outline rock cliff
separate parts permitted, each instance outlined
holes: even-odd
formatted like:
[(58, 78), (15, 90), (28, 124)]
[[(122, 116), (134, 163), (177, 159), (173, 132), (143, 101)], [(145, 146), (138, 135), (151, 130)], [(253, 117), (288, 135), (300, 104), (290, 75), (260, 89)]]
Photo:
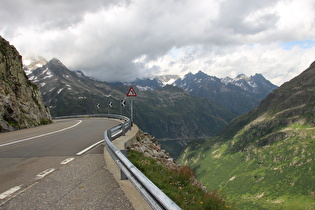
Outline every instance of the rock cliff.
[(9, 42), (4, 39), (0, 35), (0, 132), (12, 131), (18, 129), (31, 127), (51, 122), (51, 116), (48, 108), (44, 104), (38, 87), (29, 80), (22, 68), (22, 58), (14, 46), (10, 45)]
[(152, 158), (157, 160), (159, 164), (165, 165), (169, 168), (173, 169), (177, 169), (181, 166), (180, 165), (176, 163), (169, 153), (162, 149), (155, 138), (147, 133), (140, 130), (139, 135), (138, 133), (137, 141), (128, 149), (140, 152), (144, 154), (144, 156)]

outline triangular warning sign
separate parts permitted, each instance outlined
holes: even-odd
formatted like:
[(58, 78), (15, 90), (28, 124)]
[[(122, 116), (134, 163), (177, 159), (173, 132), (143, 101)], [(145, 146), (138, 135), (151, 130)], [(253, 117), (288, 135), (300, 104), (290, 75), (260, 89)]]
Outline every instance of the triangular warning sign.
[(127, 97), (133, 97), (137, 96), (137, 95), (133, 87), (130, 87), (130, 88), (127, 94)]

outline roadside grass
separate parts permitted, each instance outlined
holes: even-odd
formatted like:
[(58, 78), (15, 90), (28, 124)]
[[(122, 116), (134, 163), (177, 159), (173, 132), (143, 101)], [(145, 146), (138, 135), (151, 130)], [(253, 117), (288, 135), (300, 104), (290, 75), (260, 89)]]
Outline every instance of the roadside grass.
[(157, 164), (157, 160), (145, 156), (141, 153), (136, 151), (130, 150), (128, 153), (128, 159), (143, 173), (159, 188), (171, 199), (179, 206), (183, 209), (211, 209), (215, 210), (224, 209), (234, 209), (227, 204), (217, 192), (207, 192), (203, 189), (201, 184), (197, 182), (191, 169), (186, 166), (182, 167), (178, 169), (171, 169), (164, 165)]

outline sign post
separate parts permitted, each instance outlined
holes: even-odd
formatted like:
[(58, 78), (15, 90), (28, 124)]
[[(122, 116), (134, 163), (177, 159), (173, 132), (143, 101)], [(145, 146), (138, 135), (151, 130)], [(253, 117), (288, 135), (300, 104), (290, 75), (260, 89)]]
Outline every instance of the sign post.
[[(133, 87), (130, 87), (129, 91), (128, 91), (126, 96), (129, 97), (136, 97), (137, 96), (136, 92)], [(132, 124), (133, 122), (133, 99), (131, 99), (131, 118), (130, 116), (131, 119)]]

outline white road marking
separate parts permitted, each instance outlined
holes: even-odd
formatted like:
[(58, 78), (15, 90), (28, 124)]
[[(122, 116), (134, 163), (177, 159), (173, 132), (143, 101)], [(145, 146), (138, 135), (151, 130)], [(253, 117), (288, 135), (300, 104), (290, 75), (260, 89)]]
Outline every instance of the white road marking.
[(7, 197), (11, 195), (17, 191), (21, 189), (22, 185), (18, 186), (16, 186), (6, 191), (1, 194), (0, 195), (0, 199), (5, 199)]
[(64, 165), (70, 162), (76, 158), (68, 158), (64, 160), (63, 160), (60, 164)]
[(96, 143), (81, 151), (76, 154), (78, 156), (82, 155), (83, 154), (94, 147), (102, 143), (103, 141), (104, 143), (104, 139), (103, 139), (98, 142), (96, 142)]
[(18, 143), (31, 140), (37, 138), (53, 134), (61, 132), (72, 128), (77, 126), (78, 125), (83, 121), (81, 119), (79, 122), (74, 125), (70, 126), (71, 127), (64, 128), (60, 130), (55, 131), (43, 134), (36, 136), (31, 137), (24, 139), (18, 140), (13, 142), (2, 144), (1, 143), (0, 147), (2, 147)]
[(51, 169), (48, 169), (38, 174), (35, 179), (38, 180), (43, 178), (54, 171), (56, 169), (52, 168), (49, 168)]

